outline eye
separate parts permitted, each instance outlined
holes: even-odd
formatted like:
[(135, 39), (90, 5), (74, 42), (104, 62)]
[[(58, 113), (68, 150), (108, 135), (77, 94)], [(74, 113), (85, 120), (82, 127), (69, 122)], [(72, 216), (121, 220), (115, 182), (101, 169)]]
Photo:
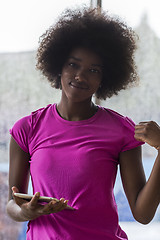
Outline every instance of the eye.
[(90, 71), (91, 73), (95, 73), (100, 74), (102, 72), (98, 69), (91, 68)]
[(68, 65), (69, 66), (73, 68), (77, 68), (79, 66), (77, 64), (73, 62), (69, 62)]

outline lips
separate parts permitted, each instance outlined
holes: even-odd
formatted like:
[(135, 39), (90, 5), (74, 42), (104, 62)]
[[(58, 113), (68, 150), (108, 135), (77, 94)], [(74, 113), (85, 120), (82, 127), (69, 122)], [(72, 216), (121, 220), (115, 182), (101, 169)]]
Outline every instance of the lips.
[(88, 87), (85, 83), (81, 82), (81, 83), (73, 81), (72, 80), (69, 84), (71, 87), (84, 90), (88, 89)]

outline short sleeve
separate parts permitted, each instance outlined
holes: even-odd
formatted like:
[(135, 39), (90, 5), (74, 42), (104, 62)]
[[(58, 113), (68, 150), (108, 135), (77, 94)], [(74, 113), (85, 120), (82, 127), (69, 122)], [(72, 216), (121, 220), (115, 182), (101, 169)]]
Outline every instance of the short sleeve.
[(24, 117), (17, 121), (9, 131), (11, 135), (17, 143), (21, 148), (24, 151), (28, 153), (29, 151), (29, 137), (31, 126), (30, 116), (25, 116), (27, 117)]
[(138, 141), (134, 138), (135, 124), (130, 118), (126, 117), (125, 116), (124, 123), (124, 140), (123, 145), (121, 150), (122, 152), (125, 151), (132, 149), (141, 145), (145, 143), (144, 142)]

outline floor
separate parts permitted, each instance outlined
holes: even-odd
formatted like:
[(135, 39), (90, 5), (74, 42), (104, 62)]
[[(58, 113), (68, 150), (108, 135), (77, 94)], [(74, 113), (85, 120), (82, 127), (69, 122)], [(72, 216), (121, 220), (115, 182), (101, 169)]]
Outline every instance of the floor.
[(128, 236), (128, 240), (160, 240), (160, 222), (153, 222), (147, 225), (143, 225), (136, 222), (121, 222), (120, 225), (122, 229), (126, 232)]

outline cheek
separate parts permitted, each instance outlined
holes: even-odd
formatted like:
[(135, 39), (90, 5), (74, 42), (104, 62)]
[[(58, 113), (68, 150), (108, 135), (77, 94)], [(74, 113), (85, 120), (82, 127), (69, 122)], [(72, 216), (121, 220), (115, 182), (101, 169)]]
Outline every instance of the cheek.
[(97, 90), (100, 86), (101, 84), (101, 79), (95, 79), (94, 83), (93, 84), (93, 88)]
[(63, 85), (67, 85), (65, 84), (67, 83), (69, 78), (69, 74), (66, 72), (62, 72), (61, 77), (61, 83), (62, 87)]
[(71, 69), (67, 69), (69, 68), (64, 67), (62, 71), (61, 78), (61, 82), (67, 82), (68, 80), (68, 82), (72, 79), (74, 75), (74, 71)]

